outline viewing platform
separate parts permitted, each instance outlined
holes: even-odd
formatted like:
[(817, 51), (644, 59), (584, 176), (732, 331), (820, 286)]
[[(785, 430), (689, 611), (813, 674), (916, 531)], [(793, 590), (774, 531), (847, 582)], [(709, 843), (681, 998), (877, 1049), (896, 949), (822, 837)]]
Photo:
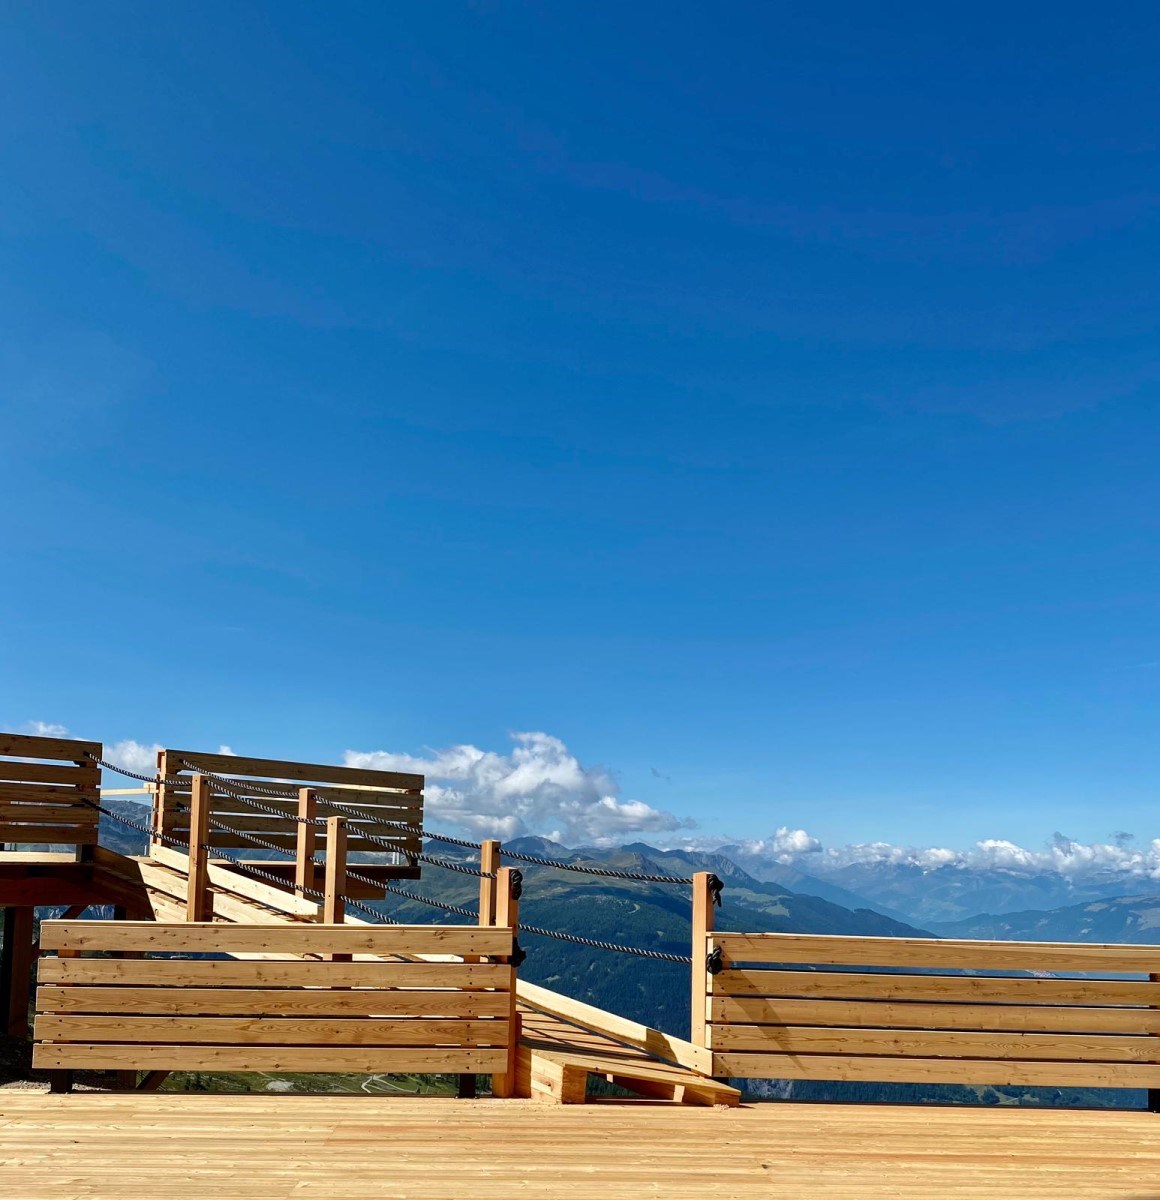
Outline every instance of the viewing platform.
[[(706, 871), (684, 878), (605, 871), (630, 882), (689, 889), (690, 955), (588, 940), (581, 933), (520, 926), (521, 877), (496, 842), (461, 843), (476, 855), (453, 862), (434, 855), (423, 823), (422, 777), (165, 750), (151, 796), (144, 854), (122, 854), (100, 844), (99, 813), (134, 824), (102, 804), (99, 744), (2, 735), (0, 756), (0, 907), (5, 908), (2, 1015), (8, 1034), (25, 1037), (36, 974), (33, 1064), (53, 1085), (0, 1089), (0, 1200), (200, 1197), (305, 1200), (574, 1196), (616, 1200), (655, 1196), (1071, 1200), (1160, 1200), (1160, 1126), (1155, 1111), (767, 1103), (743, 1104), (738, 1079), (1140, 1089), (1160, 1108), (1160, 947), (724, 932), (713, 928), (722, 882)], [(688, 969), (692, 1020), (686, 1040), (521, 979), (520, 929), (601, 949), (675, 961)], [(460, 1098), (272, 1092), (230, 1095), (157, 1091), (171, 1071), (457, 1076)], [(478, 880), (477, 909), (402, 891), (425, 865)], [(436, 906), (459, 922), (401, 925), (370, 905), (395, 892)], [(33, 942), (34, 906), (64, 908)], [(475, 1096), (479, 1076), (491, 1077), (491, 1096)], [(113, 919), (78, 919), (99, 904)]]
[(0, 1199), (14, 1200), (311, 1200), (639, 1200), (643, 1197), (748, 1200), (772, 1196), (808, 1200), (1157, 1200), (1160, 1196), (1160, 1143), (1153, 1114), (1134, 1112), (818, 1105), (771, 1103), (707, 1110), (641, 1102), (570, 1107), (511, 1100), (336, 1096), (160, 1094), (47, 1095), (0, 1090)]

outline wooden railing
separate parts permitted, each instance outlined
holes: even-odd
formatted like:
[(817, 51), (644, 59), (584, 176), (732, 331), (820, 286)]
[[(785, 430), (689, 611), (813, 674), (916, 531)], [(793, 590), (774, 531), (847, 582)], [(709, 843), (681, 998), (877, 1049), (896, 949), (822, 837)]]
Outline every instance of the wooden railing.
[(711, 1051), (714, 1077), (1160, 1089), (1160, 946), (1035, 943), (713, 932), (711, 908), (693, 934), (693, 1040)]
[[(41, 957), (33, 1066), (53, 1071), (89, 1070), (493, 1073), (500, 1078), (514, 1078), (516, 1030), (512, 929), (508, 928), (302, 924), (264, 925), (48, 921), (42, 925)], [(229, 959), (189, 960), (189, 954), (230, 955)], [(375, 956), (379, 961), (353, 961), (355, 956)]]
[[(194, 851), (201, 845), (260, 860), (262, 869), (300, 887), (322, 892), (327, 882), (325, 869), (317, 860), (346, 863), (349, 854), (380, 858), (363, 864), (358, 873), (375, 878), (416, 878), (421, 872), (405, 858), (421, 850), (424, 779), (421, 775), (222, 755), (196, 751), (164, 750), (158, 756), (159, 781), (154, 798), (154, 830), (158, 833), (154, 846), (183, 842)], [(345, 892), (355, 898), (381, 896), (381, 890), (347, 880)], [(399, 863), (382, 863), (382, 855), (393, 852), (403, 858)], [(273, 859), (271, 846), (294, 859)], [(354, 812), (342, 817), (327, 801)], [(270, 790), (295, 792), (289, 797), (269, 796)], [(194, 777), (202, 777), (201, 792), (195, 794)], [(252, 840), (254, 836), (268, 844), (265, 850)], [(214, 782), (214, 777), (225, 780), (228, 787)], [(325, 826), (312, 823), (326, 818)], [(338, 852), (329, 854), (333, 842)]]
[(83, 858), (86, 848), (97, 844), (99, 814), (93, 806), (100, 800), (100, 768), (89, 755), (101, 756), (101, 743), (68, 739), (39, 737), (0, 733), (0, 847), (37, 844), (73, 846)]

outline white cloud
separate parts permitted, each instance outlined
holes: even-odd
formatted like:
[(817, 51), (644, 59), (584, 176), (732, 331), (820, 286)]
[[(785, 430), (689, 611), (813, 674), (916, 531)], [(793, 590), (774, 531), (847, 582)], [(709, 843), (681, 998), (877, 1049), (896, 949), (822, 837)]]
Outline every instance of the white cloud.
[(69, 734), (66, 726), (59, 724), (34, 720), (27, 723), (25, 728), (28, 733), (35, 736), (57, 738), (67, 738)]
[(1035, 875), (1047, 872), (1073, 879), (1097, 877), (1145, 877), (1160, 881), (1160, 837), (1143, 846), (1137, 846), (1131, 834), (1116, 833), (1110, 842), (1085, 844), (1056, 833), (1043, 849), (1032, 850), (1005, 839), (982, 839), (966, 850), (937, 847), (900, 846), (886, 842), (860, 843), (824, 848), (819, 840), (802, 830), (790, 830), (782, 826), (769, 838), (736, 842), (746, 853), (802, 868), (821, 877), (849, 866), (879, 864), (916, 867), (922, 870), (1003, 871), (1019, 875)]
[(527, 834), (537, 834), (573, 844), (615, 844), (631, 834), (667, 832), (690, 824), (638, 800), (621, 800), (616, 780), (604, 768), (583, 766), (559, 738), (540, 732), (513, 733), (514, 749), (507, 755), (463, 744), (420, 756), (381, 751), (347, 751), (343, 759), (348, 766), (422, 773), (427, 777), (426, 798), (431, 823), (452, 823), (475, 834), (509, 840)]
[(163, 747), (156, 743), (149, 745), (143, 744), (131, 739), (125, 739), (106, 747), (104, 758), (108, 761), (135, 773), (153, 775), (157, 769), (157, 754)]

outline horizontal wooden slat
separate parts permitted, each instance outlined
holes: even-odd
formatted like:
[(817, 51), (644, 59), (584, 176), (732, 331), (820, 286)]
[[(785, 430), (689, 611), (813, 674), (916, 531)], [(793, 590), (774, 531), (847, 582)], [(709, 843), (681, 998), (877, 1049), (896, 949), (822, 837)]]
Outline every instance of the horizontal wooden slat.
[(970, 1001), (987, 1003), (1107, 1005), (1160, 1004), (1160, 984), (1141, 980), (1058, 979), (1023, 977), (988, 977), (961, 975), (918, 975), (737, 969), (727, 970), (713, 978), (713, 995), (735, 995), (933, 1001)]
[(9, 760), (0, 760), (0, 781), (51, 784), (64, 786), (93, 787), (99, 788), (100, 768), (95, 764), (80, 766), (67, 762), (25, 762)]
[[(207, 841), (210, 846), (225, 849), (241, 849), (260, 850), (264, 848), (239, 834), (227, 833), (212, 828)], [(290, 852), (295, 849), (296, 843), (294, 834), (264, 833), (259, 836), (269, 845)], [(182, 841), (188, 838), (188, 829), (178, 828), (172, 831), (174, 836)]]
[(73, 803), (82, 798), (95, 802), (99, 800), (99, 787), (79, 788), (62, 785), (27, 783), (0, 783), (0, 803), (21, 801), (26, 802), (39, 802), (51, 804)]
[[(398, 811), (416, 812), (423, 808), (423, 792), (413, 790), (377, 790), (334, 788), (311, 788), (316, 793), (319, 816), (346, 815), (345, 810), (352, 808), (378, 815), (386, 815)], [(288, 812), (296, 810), (298, 785), (291, 783), (254, 782), (249, 788), (245, 779), (230, 780), (231, 792), (211, 782), (215, 811), (261, 811), (245, 801), (251, 799), (269, 807)], [(192, 774), (162, 785), (163, 794), (171, 803), (188, 807), (191, 795)], [(295, 795), (275, 796), (267, 794), (270, 788), (294, 789)]]
[[(297, 805), (280, 805), (263, 797), (260, 802), (265, 806), (276, 807), (281, 815), (276, 815), (254, 808), (235, 798), (215, 796), (212, 806), (214, 815), (232, 824), (244, 820), (254, 822), (275, 822), (269, 828), (282, 828), (286, 822), (296, 823)], [(362, 825), (387, 826), (392, 822), (414, 823), (422, 811), (422, 803), (416, 802), (392, 808), (357, 809), (358, 816), (348, 816), (349, 823)], [(324, 826), (319, 826), (319, 832), (324, 832)], [(188, 813), (181, 813), (185, 817), (188, 821)], [(252, 828), (263, 828), (260, 824)]]
[(33, 1066), (37, 1069), (63, 1069), (114, 1070), (123, 1069), (219, 1071), (425, 1073), (489, 1073), (503, 1071), (508, 1063), (506, 1049), (421, 1048), (417, 1049), (337, 1048), (328, 1046), (283, 1048), (242, 1046), (108, 1045), (88, 1043), (65, 1044), (37, 1043), (33, 1049)]
[(1114, 1062), (1160, 1062), (1160, 1040), (1153, 1037), (1059, 1033), (1016, 1033), (769, 1026), (765, 1025), (717, 1025), (710, 1028), (710, 1047), (716, 1052), (750, 1051), (804, 1054), (891, 1055), (926, 1057)]
[(1061, 1005), (921, 1003), (915, 1002), (823, 1000), (712, 996), (709, 1005), (709, 1020), (716, 1024), (812, 1025), (842, 1027), (954, 1029), (986, 1031), (1107, 1033), (1160, 1035), (1160, 1009), (1121, 1007), (1092, 1007)]
[(365, 987), (258, 988), (177, 986), (171, 987), (115, 986), (76, 986), (41, 984), (37, 997), (37, 1010), (47, 1013), (101, 1014), (124, 1013), (164, 1016), (236, 1015), (331, 1016), (419, 1016), (465, 1018), (504, 1017), (510, 1005), (508, 991), (406, 990), (383, 990)]
[(274, 960), (218, 960), (59, 958), (46, 956), (41, 959), (38, 970), (41, 983), (100, 985), (122, 983), (140, 986), (189, 987), (296, 988), (300, 987), (403, 988), (511, 989), (513, 971), (507, 964), (446, 962), (331, 962), (320, 965), (317, 961), (281, 962)]
[(6, 823), (0, 824), (0, 843), (32, 844), (83, 845), (95, 844), (97, 840), (97, 825), (95, 821), (85, 821), (70, 825), (39, 825)]
[(39, 1042), (168, 1043), (205, 1045), (320, 1046), (507, 1046), (509, 1029), (507, 1020), (443, 1019), (400, 1019), (336, 1017), (330, 1019), (226, 1016), (184, 1017), (130, 1015), (38, 1015), (34, 1035)]
[(207, 772), (224, 777), (246, 776), (271, 780), (288, 780), (322, 784), (328, 783), (357, 788), (361, 786), (413, 789), (422, 789), (424, 776), (410, 773), (389, 772), (280, 760), (273, 760), (181, 750), (165, 750), (168, 773), (175, 773), (179, 763), (187, 762)]
[[(226, 833), (213, 829), (206, 843), (212, 847), (224, 850), (249, 850), (257, 852), (272, 847), (292, 853), (297, 845), (293, 834), (263, 833), (258, 835), (267, 846), (261, 846), (239, 833)], [(348, 852), (362, 852), (387, 853), (391, 851), (355, 834), (348, 839)], [(389, 837), (397, 846), (396, 852), (403, 853), (409, 848), (419, 850), (418, 843)], [(178, 840), (185, 840), (188, 834), (186, 829), (171, 830), (171, 836)], [(318, 838), (318, 852), (325, 850), (326, 838), (321, 833)]]
[(53, 759), (87, 763), (86, 753), (101, 757), (103, 748), (102, 743), (72, 739), (54, 738), (6, 733), (0, 733), (0, 755), (38, 759)]
[(946, 1084), (989, 1084), (993, 1086), (1100, 1087), (1121, 1088), (1160, 1088), (1160, 1066), (1134, 1063), (1116, 1064), (1061, 1062), (963, 1060), (812, 1055), (724, 1053), (713, 1055), (713, 1072), (716, 1077), (798, 1079), (869, 1082), (916, 1082)]
[(1160, 973), (1160, 946), (1139, 945), (1014, 942), (837, 936), (833, 935), (710, 933), (710, 947), (720, 947), (727, 963), (808, 963), (822, 965), (876, 966), (911, 968), (996, 970), (1034, 970)]
[(311, 953), (436, 954), (510, 955), (513, 939), (511, 929), (409, 925), (393, 926), (303, 923), (276, 927), (201, 922), (193, 923), (46, 921), (41, 926), (41, 948), (100, 951), (171, 951), (215, 953), (259, 952), (292, 955)]
[(79, 803), (73, 804), (54, 802), (27, 801), (23, 803), (14, 802), (10, 800), (0, 800), (0, 822), (26, 822), (63, 824), (90, 823), (98, 819), (99, 814)]

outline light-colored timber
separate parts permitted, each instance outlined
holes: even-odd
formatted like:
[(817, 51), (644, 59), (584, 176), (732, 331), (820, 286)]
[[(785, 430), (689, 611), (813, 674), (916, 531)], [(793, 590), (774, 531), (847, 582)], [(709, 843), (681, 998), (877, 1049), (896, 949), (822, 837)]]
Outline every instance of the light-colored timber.
[[(1160, 1047), (1155, 969), (1160, 961), (1160, 947), (1148, 946), (733, 933), (694, 929), (694, 988), (698, 987), (698, 947), (704, 945), (709, 967), (704, 976), (705, 1044), (713, 1052), (710, 1073), (716, 1076), (870, 1082), (1149, 1089), (1153, 1105), (1160, 1096)], [(1044, 978), (1050, 972), (1068, 972), (1083, 978)]]
[(806, 963), (818, 965), (871, 966), (918, 969), (1041, 970), (1060, 971), (1145, 972), (1160, 968), (1160, 947), (1145, 945), (990, 941), (791, 934), (708, 933), (708, 950), (720, 947), (726, 963)]
[(415, 1200), (641, 1200), (756, 1200), (761, 1197), (819, 1200), (1154, 1200), (1160, 1193), (1160, 1125), (1155, 1115), (1128, 1112), (779, 1104), (708, 1110), (648, 1104), (579, 1107), (512, 1101), (390, 1097), (178, 1094), (49, 1095), (0, 1090), (0, 1200), (127, 1200)]
[(606, 1036), (562, 1024), (548, 1014), (524, 1011), (521, 1017), (520, 1069), (528, 1073), (532, 1096), (562, 1103), (585, 1103), (589, 1077), (601, 1078), (648, 1096), (690, 1104), (735, 1106), (740, 1102), (740, 1091), (726, 1083), (698, 1076), (679, 1065), (657, 1061), (639, 1049), (629, 1046), (611, 1046)]
[(0, 735), (0, 847), (24, 845), (66, 845), (76, 847), (72, 858), (82, 857), (97, 842), (99, 814), (93, 805), (100, 799), (100, 768), (90, 756), (102, 754), (102, 743), (96, 742), (7, 734)]
[[(377, 963), (338, 962), (329, 948), (392, 956), (412, 945), (510, 959), (513, 947), (512, 929), (284, 924), (280, 926), (198, 923), (45, 921), (41, 928), (41, 947), (64, 957), (45, 957), (42, 983), (38, 990), (33, 1067), (48, 1070), (135, 1070), (508, 1073), (514, 1050), (510, 967), (494, 975), (500, 1017), (459, 1015), (451, 992), (414, 989), (409, 983), (430, 978), (432, 964), (408, 961), (393, 962), (391, 976), (407, 1000), (399, 1009)], [(236, 958), (230, 965), (242, 988), (218, 987), (197, 989), (201, 1012), (182, 1011), (181, 988), (152, 984), (159, 961), (133, 956), (144, 952), (241, 954), (260, 951), (263, 959)], [(269, 985), (274, 953), (293, 958), (284, 966), (309, 969), (310, 988)], [(326, 1006), (326, 994), (339, 988), (340, 1004), (355, 998), (357, 1006), (304, 1015), (301, 1002), (304, 993)], [(127, 958), (84, 959), (81, 952), (130, 954)], [(170, 960), (181, 970), (220, 964)], [(450, 981), (452, 964), (439, 963), (443, 980)], [(348, 990), (352, 975), (364, 983), (358, 991)], [(323, 957), (307, 962), (298, 957), (311, 951)], [(425, 1010), (415, 1003), (417, 995), (430, 1001)], [(155, 1001), (149, 994), (154, 988), (163, 994)]]
[[(211, 847), (227, 850), (254, 849), (246, 834), (257, 835), (269, 844), (295, 855), (298, 883), (314, 872), (309, 862), (315, 852), (326, 853), (328, 834), (323, 828), (305, 835), (296, 819), (302, 806), (302, 791), (311, 791), (313, 812), (326, 817), (339, 814), (328, 802), (339, 803), (348, 819), (346, 850), (382, 854), (384, 840), (403, 855), (421, 850), (419, 834), (400, 825), (422, 826), (424, 778), (419, 775), (217, 754), (199, 751), (165, 749), (159, 752), (154, 824), (157, 833), (189, 843), (193, 779), (200, 773), (225, 780), (228, 786), (210, 781), (212, 819), (238, 831), (232, 833), (212, 825), (205, 840)], [(418, 877), (418, 867), (402, 862), (390, 865), (389, 874), (394, 877)], [(282, 797), (268, 795), (269, 788), (295, 793)]]
[[(684, 1041), (519, 980), (506, 962), (519, 921), (517, 894), (497, 843), (482, 846), (481, 926), (379, 926), (345, 913), (347, 852), (383, 831), (392, 846), (419, 845), (412, 825), (421, 820), (423, 779), (415, 776), (184, 751), (162, 751), (153, 828), (187, 835), (192, 855), (156, 843), (147, 857), (127, 858), (86, 842), (90, 832), (63, 824), (97, 782), (88, 743), (5, 737), (12, 763), (0, 765), (0, 838), (10, 824), (29, 831), (61, 830), (60, 843), (80, 846), (79, 856), (0, 860), (0, 896), (17, 904), (63, 903), (73, 918), (95, 902), (115, 905), (115, 922), (48, 922), (43, 930), (37, 1062), (60, 1070), (103, 1063), (122, 1073), (184, 1069), (350, 1069), (381, 1054), (379, 1073), (428, 1056), (426, 1070), (449, 1070), (460, 1052), (460, 1073), (490, 1072), (496, 1096), (539, 1096), (565, 1103), (586, 1100), (593, 1076), (626, 1085), (640, 1096), (689, 1104), (737, 1104), (739, 1092), (718, 1081), (724, 1076), (1068, 1087), (1137, 1087), (1160, 1105), (1160, 947), (715, 932), (714, 878), (702, 872), (693, 879), (692, 1039)], [(214, 853), (212, 843), (250, 848), (247, 830), (287, 849), (294, 861), (261, 864), (277, 878), (260, 883)], [(322, 905), (295, 893), (294, 886), (321, 890)], [(326, 826), (300, 826), (296, 817), (327, 816)], [(237, 834), (222, 833), (213, 814), (227, 815)], [(367, 865), (382, 880), (398, 867)], [(20, 1004), (5, 992), (9, 1021)], [(284, 797), (267, 795), (268, 783), (285, 788)]]

